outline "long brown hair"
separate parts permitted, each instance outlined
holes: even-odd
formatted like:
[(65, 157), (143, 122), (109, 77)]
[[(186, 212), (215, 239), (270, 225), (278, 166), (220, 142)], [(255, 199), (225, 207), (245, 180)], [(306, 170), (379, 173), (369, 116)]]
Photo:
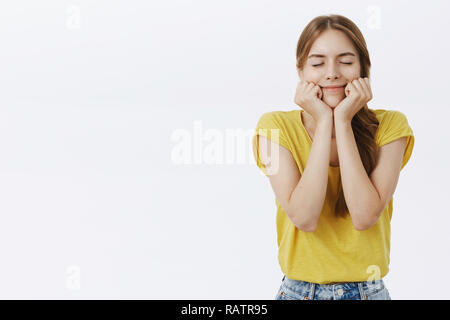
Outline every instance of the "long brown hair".
[[(319, 16), (310, 21), (301, 34), (297, 44), (296, 57), (296, 66), (300, 70), (304, 67), (310, 50), (314, 42), (323, 31), (330, 29), (335, 29), (344, 32), (352, 42), (359, 54), (361, 69), (361, 78), (370, 77), (370, 69), (371, 63), (365, 40), (359, 28), (349, 19), (343, 16), (334, 14)], [(370, 110), (367, 104), (356, 113), (351, 122), (357, 146), (364, 167), (369, 177), (375, 167), (377, 160), (379, 148), (375, 140), (376, 133), (379, 123), (375, 114)], [(342, 185), (341, 177), (339, 174), (338, 191), (338, 197), (335, 206), (335, 216), (344, 218), (348, 213), (348, 208), (344, 196)]]

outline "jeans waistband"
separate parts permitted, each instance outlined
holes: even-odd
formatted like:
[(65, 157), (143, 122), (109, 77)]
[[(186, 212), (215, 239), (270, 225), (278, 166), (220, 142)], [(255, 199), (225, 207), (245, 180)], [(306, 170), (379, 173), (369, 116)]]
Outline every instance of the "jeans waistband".
[(300, 280), (296, 280), (288, 278), (284, 274), (282, 281), (292, 286), (307, 286), (313, 289), (319, 286), (324, 288), (328, 288), (332, 287), (337, 288), (342, 287), (349, 288), (368, 289), (374, 287), (380, 288), (384, 287), (384, 283), (383, 279), (377, 279), (365, 281), (357, 282), (337, 282), (333, 283), (321, 284)]

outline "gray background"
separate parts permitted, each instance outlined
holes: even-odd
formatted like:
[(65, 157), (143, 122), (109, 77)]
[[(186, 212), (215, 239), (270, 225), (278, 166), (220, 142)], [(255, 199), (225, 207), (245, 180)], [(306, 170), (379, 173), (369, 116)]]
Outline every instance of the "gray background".
[[(194, 1), (11, 1), (0, 2), (0, 215), (0, 299), (94, 299), (99, 298), (148, 299), (273, 299), (283, 278), (277, 259), (274, 195), (267, 178), (255, 167), (249, 140), (259, 117), (266, 111), (297, 109), (293, 99), (298, 79), (295, 68), (295, 51), (298, 38), (305, 25), (317, 15), (335, 13), (349, 17), (362, 29), (372, 59), (371, 80), (373, 96), (368, 107), (399, 110), (406, 115), (417, 139), (412, 157), (402, 173), (394, 197), (390, 271), (384, 279), (393, 299), (449, 299), (449, 212), (448, 206), (449, 76), (449, 1), (320, 1)], [(246, 143), (217, 144), (223, 153), (244, 159), (210, 164), (205, 153), (207, 145), (236, 135)], [(191, 151), (200, 155), (200, 161), (177, 162), (175, 136), (180, 133), (192, 138)], [(203, 127), (201, 136), (195, 136), (195, 120)]]

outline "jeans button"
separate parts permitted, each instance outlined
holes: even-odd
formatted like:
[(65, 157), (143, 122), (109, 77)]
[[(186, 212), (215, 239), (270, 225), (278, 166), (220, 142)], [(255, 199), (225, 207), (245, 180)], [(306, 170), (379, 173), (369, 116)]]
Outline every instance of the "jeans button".
[(342, 296), (344, 293), (343, 289), (338, 289), (338, 291), (337, 292), (339, 296)]

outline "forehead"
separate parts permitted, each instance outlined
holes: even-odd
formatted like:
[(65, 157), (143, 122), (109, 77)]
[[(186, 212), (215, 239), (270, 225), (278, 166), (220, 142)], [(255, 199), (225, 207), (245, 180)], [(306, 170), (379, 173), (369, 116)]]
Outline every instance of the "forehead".
[(312, 46), (308, 56), (311, 54), (320, 54), (328, 56), (336, 56), (344, 52), (351, 52), (358, 56), (357, 52), (352, 42), (345, 33), (339, 30), (327, 30), (322, 32), (314, 42)]

